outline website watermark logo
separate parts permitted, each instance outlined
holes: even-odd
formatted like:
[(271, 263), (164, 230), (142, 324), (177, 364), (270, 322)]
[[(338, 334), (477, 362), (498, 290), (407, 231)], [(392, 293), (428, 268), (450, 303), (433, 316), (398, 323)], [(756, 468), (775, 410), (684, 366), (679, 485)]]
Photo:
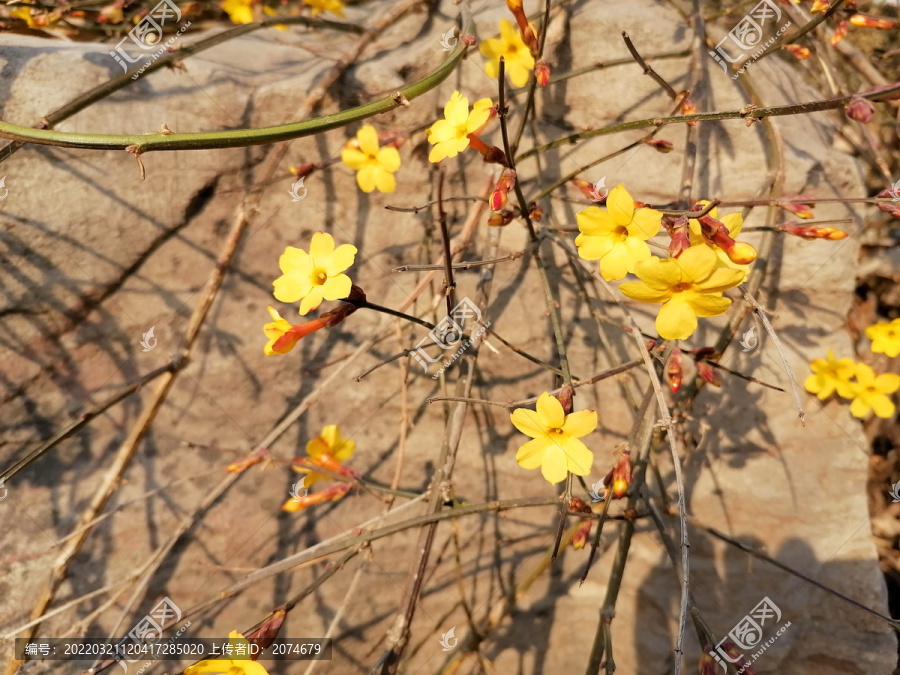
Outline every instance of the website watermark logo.
[(455, 31), (455, 27), (450, 27), (452, 28), (442, 35), (440, 42), (443, 51), (451, 51), (456, 46), (458, 42), (458, 38), (454, 36)]
[(604, 501), (605, 495), (605, 488), (604, 479), (602, 478), (592, 485), (592, 489), (589, 492), (592, 502), (600, 502)]
[[(769, 646), (782, 635), (791, 624), (790, 620), (780, 627), (775, 635), (766, 642), (761, 644), (767, 620), (770, 626), (779, 623), (782, 617), (782, 611), (766, 596), (746, 615), (739, 621), (723, 640), (716, 645), (714, 650), (708, 652), (723, 669), (727, 673), (726, 661), (733, 664), (743, 662), (741, 668), (737, 671), (738, 675), (748, 672), (751, 663), (755, 662)], [(752, 653), (749, 660), (741, 653), (736, 651), (733, 646), (743, 651), (749, 651), (758, 648), (756, 652)]]
[(732, 77), (733, 80), (745, 72), (748, 67), (792, 25), (791, 20), (779, 27), (775, 35), (763, 42), (764, 29), (768, 23), (775, 27), (782, 18), (782, 12), (774, 0), (761, 0), (716, 46), (715, 50), (709, 52), (727, 75), (729, 63), (746, 62)]
[(180, 8), (170, 0), (161, 0), (152, 10), (137, 23), (109, 54), (122, 66), (123, 71), (127, 72), (130, 64), (135, 64), (149, 57), (143, 54), (133, 58), (123, 49), (123, 44), (130, 40), (129, 46), (135, 45), (142, 51), (156, 50), (136, 74), (132, 76), (133, 80), (137, 79), (151, 63), (164, 54), (185, 31), (191, 24), (190, 20), (180, 28), (176, 34), (163, 44), (164, 26), (175, 24), (181, 21), (182, 16)]
[[(895, 503), (900, 502), (900, 482), (898, 482), (894, 484), (893, 483), (891, 492), (888, 494), (892, 497), (892, 502)], [(0, 487), (2, 487), (2, 481), (0, 481)]]
[[(166, 595), (150, 612), (137, 622), (120, 645), (124, 645), (130, 639), (138, 643), (144, 643), (159, 640), (163, 635), (163, 628), (167, 623), (174, 624), (179, 622), (182, 616), (180, 608)], [(116, 648), (116, 660), (127, 674), (128, 666), (123, 661), (133, 664), (143, 658), (143, 652), (139, 652), (139, 658), (130, 659), (126, 656), (119, 656), (130, 652), (125, 648)], [(189, 620), (168, 642), (174, 641), (192, 624)], [(141, 673), (151, 665), (154, 661), (148, 661), (136, 672)]]
[(609, 193), (609, 189), (605, 185), (606, 175), (600, 179), (600, 180), (593, 184), (590, 190), (592, 201), (601, 202), (605, 200)]
[(442, 651), (450, 651), (457, 645), (458, 641), (454, 634), (455, 630), (455, 625), (447, 632), (442, 634), (441, 638), (439, 642), (443, 648)]
[(740, 343), (743, 348), (742, 351), (747, 352), (751, 351), (758, 345), (758, 338), (755, 333), (756, 329), (756, 326), (751, 326), (751, 328), (743, 334)]
[(308, 492), (308, 488), (305, 486), (306, 476), (299, 482), (294, 484), (293, 483), (290, 493), (293, 501), (298, 502), (307, 496)]
[(138, 343), (143, 347), (143, 351), (146, 352), (151, 351), (157, 344), (157, 340), (154, 336), (155, 324), (150, 330), (142, 334), (142, 340)]
[(444, 364), (431, 379), (435, 379), (459, 358), (478, 336), (483, 334), (491, 324), (490, 322), (481, 326), (478, 332), (473, 334), (466, 341), (462, 342), (465, 326), (469, 319), (474, 319), (474, 324), (480, 324), (482, 319), (480, 309), (473, 301), (466, 297), (453, 308), (450, 315), (441, 320), (430, 333), (419, 342), (411, 355), (422, 365), (424, 372), (428, 372), (428, 366), (441, 360), (443, 355), (439, 353), (433, 357), (426, 352), (425, 348), (435, 344), (439, 345), (442, 350), (449, 350), (455, 347), (460, 346), (452, 357)]
[[(288, 191), (292, 198), (291, 202), (298, 202), (305, 198), (307, 194), (307, 189), (303, 185), (304, 176), (302, 177), (292, 184), (292, 188)], [(298, 194), (298, 191), (302, 188), (303, 190), (302, 194)]]
[[(900, 201), (900, 179), (898, 179), (887, 192), (892, 197), (892, 201)], [(0, 178), (0, 187), (2, 187), (4, 182)]]

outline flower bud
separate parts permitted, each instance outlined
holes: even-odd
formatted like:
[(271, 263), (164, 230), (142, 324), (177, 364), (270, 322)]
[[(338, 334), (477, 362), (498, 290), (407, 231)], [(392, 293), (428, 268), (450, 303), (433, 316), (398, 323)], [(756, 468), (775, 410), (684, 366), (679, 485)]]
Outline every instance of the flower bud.
[(810, 219), (814, 217), (812, 210), (815, 204), (815, 197), (804, 195), (793, 195), (784, 197), (783, 200), (806, 200), (810, 203), (802, 203), (799, 201), (784, 201), (780, 200), (776, 202), (777, 206), (785, 210), (790, 212), (803, 219)]
[(875, 197), (884, 198), (892, 198), (892, 203), (880, 202), (876, 203), (877, 208), (891, 215), (896, 218), (900, 218), (900, 200), (897, 199), (900, 197), (900, 188), (896, 189), (886, 189), (878, 193)]
[(539, 222), (542, 220), (543, 213), (543, 209), (534, 202), (529, 203), (529, 217), (532, 221)]
[(788, 44), (784, 46), (784, 49), (791, 53), (796, 59), (801, 60), (805, 60), (811, 56), (810, 50), (806, 47), (796, 44)]
[(534, 68), (535, 77), (540, 86), (545, 87), (548, 85), (550, 78), (550, 68), (548, 64), (545, 60), (541, 59), (536, 62)]
[(468, 46), (474, 46), (476, 43), (476, 38), (474, 35), (466, 33), (461, 33), (459, 38), (462, 42)]
[(823, 13), (830, 9), (830, 5), (828, 0), (814, 0), (812, 7), (810, 8), (810, 12), (814, 14), (817, 13)]
[(846, 35), (849, 29), (849, 22), (846, 20), (841, 20), (835, 28), (832, 36), (830, 42), (832, 46), (836, 46)]
[(676, 348), (672, 351), (666, 367), (666, 374), (669, 386), (672, 393), (677, 393), (682, 383), (683, 374), (682, 355), (680, 349)]
[(649, 139), (644, 141), (644, 143), (650, 146), (655, 148), (658, 152), (665, 153), (671, 152), (674, 148), (674, 147), (671, 141), (660, 139)]
[(508, 225), (512, 220), (515, 214), (512, 210), (505, 209), (497, 213), (493, 213), (488, 219), (488, 226), (501, 227)]
[(828, 227), (820, 227), (813, 225), (802, 225), (791, 223), (786, 223), (777, 227), (779, 231), (808, 240), (818, 239), (837, 240), (843, 239), (849, 236), (848, 233), (836, 228)]
[(863, 123), (867, 123), (871, 121), (874, 115), (875, 109), (873, 104), (865, 98), (854, 96), (845, 108), (848, 117), (856, 121)]
[(571, 413), (573, 408), (573, 400), (575, 393), (574, 387), (571, 385), (564, 385), (559, 393), (555, 396), (561, 403), (564, 413), (567, 415)]
[(339, 500), (345, 496), (350, 490), (353, 487), (351, 483), (337, 483), (322, 491), (307, 495), (299, 499), (295, 498), (291, 498), (282, 506), (282, 510), (290, 512), (302, 510), (316, 504)]
[(684, 216), (676, 217), (664, 215), (662, 219), (662, 225), (665, 228), (671, 239), (668, 249), (668, 256), (671, 258), (676, 258), (685, 250), (691, 246), (689, 228), (689, 222), (688, 218)]
[(695, 364), (696, 366), (698, 376), (713, 386), (719, 387), (722, 385), (718, 374), (713, 367), (706, 362), (697, 360)]
[(572, 543), (574, 550), (579, 550), (584, 547), (590, 534), (593, 521), (590, 519), (585, 519), (577, 531), (573, 539)]
[(705, 239), (710, 240), (723, 251), (734, 264), (744, 265), (753, 262), (757, 256), (755, 248), (745, 242), (736, 242), (729, 234), (723, 223), (707, 215), (699, 218), (702, 228), (702, 233)]
[(262, 459), (262, 457), (258, 455), (230, 464), (226, 470), (229, 473), (241, 473), (252, 466), (259, 463)]
[(507, 203), (507, 192), (497, 187), (491, 192), (489, 199), (489, 206), (492, 211), (500, 211)]
[(503, 165), (507, 164), (505, 153), (499, 147), (493, 146), (486, 146), (486, 151), (482, 153), (484, 163), (493, 163)]
[(304, 177), (309, 174), (315, 169), (318, 168), (316, 164), (312, 163), (301, 164), (299, 167), (290, 167), (289, 170), (292, 175), (299, 177)]
[(855, 14), (850, 17), (849, 21), (853, 26), (889, 30), (898, 26), (898, 21), (884, 17), (873, 17), (861, 14)]
[[(245, 637), (249, 643), (259, 645), (260, 652), (268, 648), (275, 641), (286, 618), (286, 612), (283, 604), (273, 612), (271, 617), (267, 618), (257, 630)], [(258, 656), (254, 655), (251, 660), (256, 660)]]
[[(676, 103), (682, 115), (688, 115), (697, 113), (697, 109), (690, 98), (688, 98), (688, 90), (683, 90), (676, 95)], [(687, 123), (692, 126), (696, 126), (697, 121), (691, 121)]]
[(630, 450), (624, 450), (617, 459), (612, 470), (612, 491), (616, 498), (621, 498), (625, 495), (632, 480), (631, 461)]

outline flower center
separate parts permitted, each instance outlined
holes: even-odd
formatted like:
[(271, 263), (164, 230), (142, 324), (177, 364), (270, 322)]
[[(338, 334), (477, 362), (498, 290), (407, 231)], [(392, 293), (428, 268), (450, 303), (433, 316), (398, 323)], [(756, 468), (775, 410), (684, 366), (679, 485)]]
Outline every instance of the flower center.
[(317, 268), (313, 270), (311, 276), (311, 280), (314, 285), (322, 285), (326, 282), (328, 278), (326, 273), (322, 268)]
[(686, 292), (692, 290), (693, 284), (689, 282), (684, 282), (675, 285), (672, 290), (677, 293)]
[(548, 429), (548, 434), (555, 435), (562, 435), (563, 433), (562, 429), (560, 428), (552, 428)]
[(614, 231), (614, 235), (619, 238), (620, 241), (625, 241), (628, 236), (628, 231), (626, 226), (618, 225)]

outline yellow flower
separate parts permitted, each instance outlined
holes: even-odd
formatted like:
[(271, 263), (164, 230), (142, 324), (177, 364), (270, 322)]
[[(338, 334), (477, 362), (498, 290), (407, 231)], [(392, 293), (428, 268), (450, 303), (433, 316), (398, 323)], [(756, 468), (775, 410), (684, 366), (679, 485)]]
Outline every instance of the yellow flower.
[(850, 358), (835, 359), (832, 351), (828, 350), (827, 360), (821, 359), (813, 359), (810, 364), (810, 368), (814, 374), (808, 377), (805, 382), (805, 389), (809, 392), (817, 395), (820, 400), (824, 400), (836, 392), (843, 398), (853, 398), (852, 386), (850, 381), (854, 374), (855, 362)]
[(337, 473), (343, 473), (341, 464), (352, 456), (355, 450), (355, 441), (342, 438), (338, 425), (326, 425), (320, 435), (307, 443), (306, 450), (312, 461), (299, 466), (291, 466), (296, 472), (307, 474), (305, 481), (305, 487), (309, 488), (319, 480), (331, 480), (330, 476), (309, 470), (310, 465), (326, 468)]
[(301, 301), (299, 313), (305, 315), (319, 306), (323, 300), (337, 300), (346, 298), (350, 295), (352, 283), (349, 277), (341, 273), (353, 264), (357, 248), (349, 244), (343, 244), (335, 249), (333, 237), (329, 234), (320, 232), (313, 235), (309, 253), (301, 249), (288, 246), (278, 262), (283, 275), (274, 281), (274, 297), (280, 301), (290, 303)]
[(184, 671), (184, 675), (209, 675), (213, 674), (230, 675), (268, 675), (267, 670), (259, 663), (251, 660), (250, 643), (238, 631), (231, 631), (229, 638), (229, 643), (231, 647), (231, 658), (204, 660), (194, 665), (187, 667)]
[(635, 273), (642, 281), (621, 284), (619, 288), (626, 296), (642, 302), (663, 303), (655, 322), (657, 333), (666, 340), (685, 339), (693, 333), (697, 326), (697, 317), (711, 317), (723, 314), (731, 304), (731, 300), (722, 296), (723, 291), (738, 285), (745, 279), (745, 272), (717, 267), (717, 256), (707, 247), (689, 247), (676, 259), (661, 259), (653, 257), (635, 264)]
[(629, 272), (633, 272), (636, 262), (650, 258), (651, 254), (646, 241), (657, 234), (660, 230), (662, 213), (648, 208), (635, 209), (633, 198), (621, 184), (610, 191), (606, 201), (607, 212), (596, 206), (592, 206), (576, 214), (580, 233), (574, 240), (580, 257), (585, 260), (600, 260), (600, 274), (607, 280), (621, 280)]
[(863, 363), (857, 363), (855, 367), (856, 382), (851, 384), (854, 397), (850, 409), (852, 415), (859, 418), (865, 418), (870, 411), (874, 411), (875, 415), (882, 418), (889, 418), (893, 416), (896, 407), (887, 394), (894, 394), (900, 387), (900, 375), (887, 373), (876, 376), (872, 368)]
[(236, 24), (248, 24), (254, 21), (253, 12), (251, 6), (253, 0), (225, 0), (220, 4), (220, 8), (228, 14), (232, 22)]
[(305, 4), (309, 5), (312, 9), (312, 16), (316, 16), (323, 12), (330, 12), (339, 17), (344, 17), (344, 4), (339, 0), (304, 0)]
[[(732, 262), (727, 253), (720, 247), (710, 242), (702, 236), (702, 230), (700, 221), (696, 219), (689, 219), (690, 240), (691, 246), (705, 245), (714, 250), (719, 260), (719, 266), (722, 266), (747, 272), (750, 264), (739, 264)], [(743, 225), (743, 220), (740, 212), (732, 213), (719, 217), (718, 209), (715, 207), (709, 211), (708, 215), (722, 223), (726, 227), (730, 239), (736, 239), (740, 233)], [(739, 249), (741, 254), (755, 259), (756, 255), (755, 250), (751, 245), (744, 242), (735, 242), (735, 246)], [(704, 208), (710, 203), (706, 200), (702, 200), (697, 203)]]
[(579, 439), (594, 431), (598, 423), (597, 413), (593, 409), (565, 414), (561, 402), (545, 391), (538, 399), (535, 411), (523, 408), (515, 409), (510, 417), (512, 422), (517, 429), (533, 439), (520, 447), (516, 455), (516, 461), (522, 468), (529, 469), (541, 468), (543, 477), (553, 485), (565, 479), (568, 472), (581, 476), (589, 475), (593, 460), (593, 454)]
[(470, 113), (467, 98), (462, 96), (459, 91), (454, 91), (444, 108), (444, 119), (436, 121), (426, 132), (429, 143), (435, 146), (429, 154), (429, 162), (438, 163), (444, 158), (453, 157), (470, 145), (471, 136), (476, 136), (490, 119), (493, 103), (488, 97), (475, 102)]
[(62, 15), (59, 11), (49, 12), (35, 8), (22, 7), (10, 10), (10, 15), (25, 21), (29, 29), (42, 29), (54, 26), (61, 19)]
[(534, 58), (530, 50), (523, 40), (518, 30), (509, 21), (504, 19), (500, 25), (500, 38), (486, 39), (480, 44), (479, 49), (482, 55), (489, 59), (485, 67), (487, 75), (492, 78), (497, 78), (499, 74), (499, 58), (504, 56), (505, 64), (505, 70), (514, 86), (523, 87), (528, 81), (535, 64)]
[(357, 171), (357, 183), (364, 192), (369, 193), (376, 189), (381, 192), (386, 193), (395, 191), (396, 183), (393, 174), (400, 168), (401, 160), (397, 148), (393, 147), (379, 148), (378, 136), (373, 126), (366, 124), (361, 127), (355, 139), (351, 139), (342, 150), (342, 161), (350, 168)]
[(873, 325), (866, 328), (865, 335), (872, 340), (871, 351), (878, 353), (883, 353), (892, 358), (897, 357), (900, 353), (900, 317), (890, 322), (881, 322)]

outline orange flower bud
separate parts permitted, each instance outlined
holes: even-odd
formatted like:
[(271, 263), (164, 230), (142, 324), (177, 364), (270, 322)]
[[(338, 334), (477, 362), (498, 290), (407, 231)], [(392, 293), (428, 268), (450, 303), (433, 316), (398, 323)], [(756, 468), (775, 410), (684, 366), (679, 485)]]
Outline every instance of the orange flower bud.
[(547, 62), (543, 60), (538, 60), (535, 64), (534, 71), (537, 82), (540, 86), (545, 87), (548, 85), (550, 78), (550, 68)]
[(504, 209), (498, 213), (493, 213), (488, 219), (488, 226), (501, 227), (508, 225), (512, 220), (514, 216), (514, 212), (508, 209)]
[(836, 46), (846, 35), (849, 29), (849, 22), (846, 20), (841, 20), (835, 28), (832, 36), (830, 42), (832, 46)]
[(699, 218), (702, 228), (702, 233), (705, 238), (709, 239), (724, 252), (734, 264), (749, 264), (756, 259), (757, 253), (754, 247), (744, 242), (736, 242), (729, 234), (724, 224), (708, 215)]
[(790, 223), (786, 223), (776, 228), (780, 231), (809, 240), (817, 239), (838, 240), (848, 237), (848, 233), (836, 228), (828, 227), (820, 227), (813, 225), (802, 225)]
[(625, 495), (632, 480), (631, 463), (630, 451), (624, 450), (617, 459), (612, 470), (612, 491), (616, 498), (621, 498)]
[(828, 0), (815, 0), (810, 10), (811, 13), (823, 13), (830, 9), (830, 5)]
[(865, 98), (854, 96), (845, 108), (847, 115), (852, 119), (859, 122), (864, 123), (870, 122), (874, 115), (875, 109), (873, 104)]
[(529, 216), (532, 221), (539, 222), (542, 220), (543, 210), (542, 208), (538, 206), (534, 201), (529, 204)]
[(814, 217), (812, 210), (815, 198), (810, 196), (802, 195), (785, 196), (783, 200), (806, 200), (810, 203), (802, 203), (799, 201), (777, 201), (777, 205), (781, 208), (794, 214), (803, 219), (810, 219)]
[(292, 512), (301, 510), (317, 504), (338, 500), (344, 497), (349, 492), (352, 487), (351, 483), (337, 483), (324, 490), (313, 494), (309, 494), (299, 499), (292, 498), (285, 503), (282, 507), (282, 511)]
[(799, 60), (805, 60), (811, 56), (810, 50), (806, 47), (796, 44), (786, 44), (784, 48)]
[[(688, 115), (697, 113), (697, 109), (690, 98), (688, 98), (688, 90), (684, 90), (679, 92), (676, 98), (676, 103), (682, 115)], [(687, 123), (692, 126), (696, 126), (697, 122), (695, 120)]]
[(586, 518), (582, 524), (576, 532), (572, 544), (574, 549), (579, 550), (584, 547), (590, 534), (593, 521)]
[(873, 17), (861, 14), (855, 14), (850, 17), (849, 21), (853, 26), (889, 30), (895, 28), (899, 23), (895, 20), (883, 17)]
[(229, 473), (241, 473), (252, 466), (259, 463), (262, 459), (262, 457), (258, 455), (230, 464), (226, 470)]
[(666, 374), (670, 389), (673, 393), (677, 393), (682, 383), (683, 373), (682, 358), (681, 349), (675, 348), (672, 352), (666, 367)]
[(290, 167), (289, 170), (292, 175), (299, 177), (304, 177), (309, 174), (315, 169), (318, 168), (318, 165), (313, 163), (307, 163), (301, 165), (297, 167)]
[(649, 139), (644, 141), (644, 143), (654, 148), (659, 152), (664, 153), (668, 153), (675, 149), (671, 141), (660, 139)]
[(696, 366), (698, 376), (713, 386), (720, 387), (721, 383), (720, 377), (713, 367), (706, 362), (697, 360), (695, 364)]

